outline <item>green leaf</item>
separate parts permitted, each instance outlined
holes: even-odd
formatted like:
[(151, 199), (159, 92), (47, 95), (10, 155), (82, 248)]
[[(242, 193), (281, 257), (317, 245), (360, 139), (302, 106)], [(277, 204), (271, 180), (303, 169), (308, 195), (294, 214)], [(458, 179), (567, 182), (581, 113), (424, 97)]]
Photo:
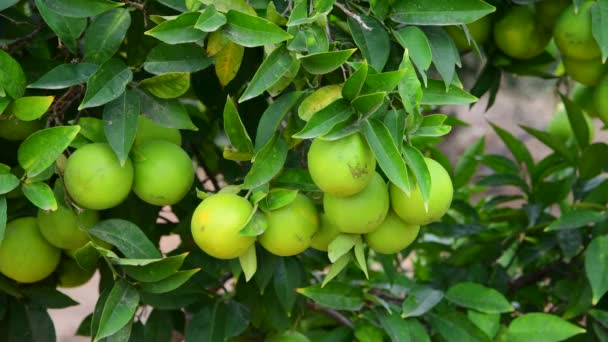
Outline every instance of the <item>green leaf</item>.
[(371, 30), (365, 28), (353, 18), (349, 17), (347, 21), (353, 38), (362, 55), (372, 67), (378, 71), (382, 71), (386, 63), (387, 63), (390, 51), (390, 40), (385, 28), (376, 19), (362, 15), (358, 16)]
[(600, 174), (604, 169), (608, 168), (608, 159), (601, 157), (608, 154), (608, 144), (602, 143), (595, 143), (588, 146), (584, 149), (578, 162), (578, 167), (580, 171), (580, 178), (585, 180), (590, 179)]
[(362, 95), (361, 95), (354, 99), (351, 103), (352, 107), (364, 116), (369, 115), (375, 112), (383, 105), (387, 95), (388, 94), (384, 92), (375, 93)]
[(414, 174), (417, 184), (418, 189), (420, 189), (424, 203), (424, 207), (428, 212), (428, 203), (432, 185), (431, 180), (431, 176), (426, 163), (422, 154), (418, 149), (410, 145), (403, 145), (403, 155), (407, 164)]
[(342, 88), (342, 96), (348, 100), (352, 100), (358, 96), (360, 92), (367, 77), (368, 71), (368, 67), (367, 60), (364, 60), (354, 73), (350, 75), (344, 84)]
[(1, 1), (0, 2), (0, 11), (2, 11), (15, 5), (18, 1), (19, 0), (3, 0)]
[(285, 117), (300, 100), (305, 93), (300, 91), (292, 91), (281, 96), (268, 106), (262, 115), (258, 124), (258, 127), (256, 131), (255, 146), (255, 150), (258, 151), (268, 142), (279, 128)]
[(54, 96), (28, 96), (19, 98), (10, 103), (10, 105), (5, 109), (5, 113), (15, 115), (19, 119), (23, 121), (30, 121), (38, 119), (49, 109), (54, 99)]
[(225, 106), (224, 107), (223, 117), (224, 121), (224, 129), (232, 145), (239, 152), (246, 153), (251, 159), (254, 151), (252, 142), (241, 119), (235, 104), (231, 98), (227, 97)]
[(293, 202), (297, 198), (298, 190), (287, 189), (279, 188), (272, 188), (268, 193), (266, 197), (261, 200), (260, 204), (261, 208), (265, 211), (271, 211), (279, 209), (288, 205)]
[(487, 313), (503, 313), (513, 311), (513, 307), (502, 294), (493, 288), (489, 288), (479, 284), (470, 282), (462, 282), (454, 285), (449, 288), (445, 295), (446, 299), (457, 305), (482, 312)]
[(344, 233), (339, 235), (333, 240), (329, 243), (328, 248), (328, 256), (329, 260), (333, 263), (346, 254), (351, 251), (357, 242), (357, 241), (361, 241), (361, 237), (359, 235), (345, 234)]
[(394, 140), (391, 138), (390, 133), (385, 125), (381, 122), (375, 119), (371, 119), (363, 122), (362, 129), (367, 141), (374, 152), (376, 158), (381, 168), (392, 183), (407, 193), (409, 193), (409, 183), (406, 165), (400, 154), (399, 149), (395, 144)]
[(297, 292), (326, 307), (339, 310), (356, 311), (360, 310), (364, 304), (363, 298), (359, 288), (340, 283), (334, 283), (330, 283), (323, 287), (319, 285), (315, 285), (304, 288), (297, 289)]
[(142, 114), (159, 125), (166, 127), (180, 129), (199, 130), (192, 122), (184, 106), (178, 101), (174, 99), (159, 99), (142, 90), (136, 90), (137, 93), (140, 99)]
[(296, 168), (292, 169), (286, 169), (278, 176), (273, 180), (273, 185), (278, 186), (305, 191), (319, 191), (319, 189), (313, 181), (307, 169), (301, 169)]
[(296, 258), (277, 258), (276, 265), (273, 276), (273, 286), (277, 296), (278, 302), (286, 313), (290, 314), (292, 311), (296, 302), (297, 296), (296, 288), (302, 284), (305, 280), (302, 276), (304, 272), (300, 263)]
[(103, 116), (104, 132), (108, 142), (114, 151), (120, 162), (124, 166), (132, 146), (135, 140), (138, 124), (138, 119), (140, 112), (140, 98), (132, 90), (127, 90), (119, 97), (104, 106)]
[(152, 29), (145, 32), (144, 34), (154, 37), (168, 44), (190, 43), (199, 41), (204, 39), (207, 33), (197, 29), (194, 27), (200, 15), (198, 12), (189, 12), (180, 15), (174, 19), (165, 21)]
[(383, 312), (378, 312), (377, 316), (381, 326), (391, 339), (392, 342), (430, 342), (430, 338), (423, 325), (416, 319), (403, 319), (396, 313), (391, 314)]
[(108, 219), (97, 223), (88, 229), (88, 232), (100, 239), (105, 241), (116, 247), (128, 258), (144, 259), (161, 258), (160, 253), (152, 243), (136, 225), (128, 221), (120, 219)]
[(119, 7), (125, 5), (123, 3), (106, 0), (40, 0), (48, 9), (59, 14), (70, 17), (82, 18), (95, 16), (116, 7)]
[(74, 252), (74, 258), (79, 266), (83, 269), (89, 271), (94, 271), (97, 266), (97, 262), (101, 256), (91, 241), (86, 244)]
[(235, 43), (247, 47), (253, 47), (271, 44), (276, 44), (291, 38), (289, 34), (273, 23), (265, 19), (234, 10), (229, 10), (226, 14), (227, 24), (222, 29), (223, 34), (229, 39)]
[(183, 253), (183, 254), (172, 256), (140, 266), (130, 266), (128, 265), (122, 266), (122, 269), (131, 277), (139, 281), (151, 283), (152, 282), (156, 282), (164, 279), (170, 276), (179, 270), (188, 254), (189, 253)]
[(52, 211), (57, 210), (57, 202), (55, 198), (54, 194), (52, 190), (46, 183), (42, 182), (34, 182), (30, 183), (24, 183), (21, 188), (24, 194), (29, 201), (37, 207), (43, 210), (48, 210)]
[(491, 122), (491, 125), (496, 133), (502, 140), (518, 162), (519, 164), (523, 164), (530, 170), (534, 170), (534, 163), (531, 155), (525, 144), (519, 139), (515, 138), (512, 134), (496, 125)]
[(328, 85), (317, 89), (307, 96), (300, 104), (298, 108), (298, 116), (305, 121), (309, 121), (313, 114), (321, 110), (342, 97), (341, 92), (343, 88), (339, 85)]
[(11, 102), (11, 98), (7, 96), (3, 97), (0, 97), (0, 115), (4, 113), (5, 110)]
[(108, 141), (105, 139), (103, 121), (100, 119), (92, 117), (85, 117), (79, 119), (78, 123), (81, 128), (80, 133), (81, 136), (93, 142), (100, 143), (104, 143)]
[(256, 72), (248, 86), (241, 97), (239, 98), (238, 102), (241, 103), (250, 99), (258, 96), (278, 81), (289, 71), (293, 58), (286, 49), (284, 45), (281, 46), (272, 51), (272, 52), (263, 62)]
[(244, 332), (249, 325), (250, 315), (249, 309), (245, 306), (232, 300), (224, 303), (220, 301), (213, 304), (203, 306), (199, 311), (195, 312), (185, 331), (185, 340), (190, 341), (221, 342), (228, 341)]
[(347, 120), (352, 113), (352, 108), (346, 100), (342, 99), (338, 99), (319, 111), (313, 114), (302, 130), (293, 135), (294, 138), (305, 139), (311, 139), (322, 135), (328, 132), (339, 123)]
[(215, 68), (216, 74), (222, 86), (226, 86), (236, 75), (240, 67), (244, 53), (244, 47), (240, 45), (231, 42), (227, 42), (215, 57)]
[(605, 28), (608, 27), (608, 1), (604, 0), (599, 0), (591, 7), (592, 25), (592, 33), (595, 40), (598, 44), (602, 52), (602, 61), (605, 62), (608, 57), (608, 30)]
[(401, 146), (404, 138), (405, 130), (406, 115), (404, 110), (390, 109), (385, 117), (384, 122), (388, 129), (394, 141), (397, 146)]
[(471, 23), (495, 11), (494, 7), (483, 1), (479, 0), (440, 0), (436, 1), (414, 0), (404, 2), (398, 2), (394, 5), (390, 18), (399, 23), (413, 25), (455, 25)]
[(451, 126), (443, 124), (448, 119), (448, 115), (438, 114), (431, 114), (429, 115), (425, 115), (419, 127), (414, 131), (413, 135), (418, 136), (422, 136), (433, 137), (442, 136), (448, 134), (451, 130)]
[(91, 76), (87, 82), (87, 89), (83, 100), (77, 109), (81, 110), (85, 108), (100, 106), (113, 100), (120, 96), (124, 91), (128, 83), (131, 82), (133, 76), (131, 71), (120, 59), (110, 59), (99, 67), (99, 69)]
[(330, 267), (328, 271), (323, 280), (321, 287), (325, 287), (332, 280), (342, 272), (351, 261), (351, 257), (350, 253), (340, 256)]
[(355, 242), (354, 251), (354, 253), (356, 261), (359, 266), (365, 275), (367, 280), (369, 277), (367, 265), (367, 261), (365, 255), (363, 240), (359, 239)]
[(549, 225), (546, 229), (546, 231), (552, 231), (578, 228), (586, 226), (590, 224), (596, 223), (604, 221), (608, 219), (605, 213), (589, 209), (578, 208), (574, 208), (563, 214), (556, 220)]
[(458, 105), (474, 103), (478, 101), (478, 98), (468, 93), (462, 89), (451, 84), (447, 90), (441, 82), (436, 80), (428, 80), (428, 84), (426, 88), (423, 89), (423, 93), (421, 101), (421, 104), (430, 105)]
[(74, 139), (80, 130), (80, 126), (61, 126), (44, 129), (36, 132), (31, 135), (19, 146), (18, 153), (18, 159), (19, 163), (27, 173), (27, 176), (31, 178), (43, 172), (52, 164), (53, 164)]
[(78, 63), (76, 64), (62, 64), (54, 68), (42, 76), (36, 81), (28, 86), (28, 88), (47, 89), (61, 89), (70, 87), (74, 85), (81, 84), (87, 81), (95, 72), (98, 68), (97, 65), (89, 63)]
[(170, 72), (145, 79), (140, 83), (142, 87), (157, 98), (168, 99), (176, 98), (186, 93), (190, 87), (190, 74), (183, 72)]
[(27, 297), (29, 301), (44, 308), (60, 309), (78, 305), (79, 303), (75, 301), (67, 295), (57, 290), (53, 287), (47, 286), (41, 285), (43, 286), (36, 286), (24, 288), (22, 290), (23, 294)]
[[(7, 201), (5, 196), (0, 196), (0, 245), (1, 245), (5, 235), (7, 220)], [(2, 288), (1, 284), (0, 286), (0, 290)]]
[(267, 142), (256, 154), (252, 160), (253, 164), (249, 172), (245, 177), (243, 185), (244, 189), (252, 189), (267, 183), (279, 173), (283, 167), (287, 157), (288, 148), (286, 142), (279, 134), (275, 134), (272, 139)]
[(454, 171), (453, 183), (456, 189), (466, 185), (475, 173), (484, 153), (485, 145), (485, 137), (482, 136), (466, 149), (458, 161)]
[(574, 336), (585, 332), (585, 329), (573, 324), (554, 315), (543, 313), (528, 313), (514, 319), (509, 326), (506, 333), (508, 338), (515, 341), (541, 341), (545, 342), (562, 341)]
[(500, 328), (500, 322), (501, 314), (491, 314), (481, 313), (474, 310), (468, 310), (467, 315), (468, 319), (472, 322), (490, 338), (494, 338), (498, 332)]
[(386, 72), (382, 73), (373, 74), (369, 74), (366, 79), (363, 88), (363, 92), (368, 93), (385, 92), (389, 93), (393, 91), (397, 86), (400, 81), (404, 76), (407, 70), (405, 69), (398, 69), (400, 70)]
[(558, 153), (568, 160), (573, 161), (575, 157), (563, 140), (547, 132), (539, 130), (533, 128), (520, 125), (520, 127), (528, 133), (533, 136), (544, 144), (549, 147), (554, 151)]
[(251, 215), (247, 223), (239, 232), (240, 235), (245, 236), (258, 236), (264, 233), (268, 226), (269, 225), (267, 217), (262, 213), (260, 211), (254, 210)]
[(0, 49), (0, 87), (10, 96), (15, 99), (22, 97), (25, 92), (27, 81), (23, 70), (19, 63), (5, 51)]
[(87, 26), (87, 20), (85, 17), (79, 18), (67, 17), (64, 13), (51, 10), (44, 2), (44, 0), (35, 0), (36, 8), (44, 20), (55, 34), (60, 38), (62, 43), (72, 52), (78, 52), (78, 39)]
[(94, 341), (98, 341), (103, 338), (114, 334), (129, 323), (132, 319), (139, 303), (139, 295), (136, 289), (126, 281), (122, 280), (118, 280), (114, 285), (107, 298), (103, 307), (99, 323), (99, 327), (96, 334)]
[(402, 317), (404, 318), (421, 316), (425, 314), (438, 304), (440, 303), (443, 298), (443, 293), (430, 287), (422, 286), (412, 288), (402, 305)]
[(489, 342), (490, 340), (477, 326), (471, 323), (463, 314), (450, 310), (439, 313), (432, 313), (429, 315), (429, 319), (431, 326), (448, 342), (472, 341)]
[(245, 278), (247, 282), (254, 276), (257, 270), (257, 264), (256, 249), (255, 244), (252, 244), (245, 253), (239, 256), (239, 262), (242, 270), (245, 275)]
[(227, 22), (226, 16), (218, 12), (213, 5), (212, 5), (205, 8), (202, 12), (195, 25), (195, 28), (205, 32), (211, 32), (216, 31)]
[(213, 58), (207, 56), (203, 48), (193, 43), (179, 44), (172, 45), (170, 44), (160, 43), (149, 52), (143, 66), (146, 71), (153, 74), (162, 74), (170, 72), (196, 72), (204, 69), (213, 63)]
[(158, 281), (149, 283), (141, 283), (140, 285), (142, 290), (149, 293), (165, 293), (174, 290), (178, 288), (188, 281), (193, 275), (200, 271), (200, 267), (195, 269), (180, 271), (176, 272), (168, 277)]
[(435, 27), (426, 27), (424, 30), (427, 36), (432, 52), (432, 60), (438, 72), (444, 81), (445, 89), (448, 90), (453, 81), (456, 74), (455, 69), (456, 65), (460, 65), (460, 56), (453, 40), (446, 31), (441, 28)]
[(128, 29), (131, 23), (131, 17), (128, 11), (124, 9), (114, 9), (97, 16), (85, 33), (84, 38), (84, 59), (95, 64), (102, 64), (112, 57), (118, 50), (126, 35)]
[(608, 250), (608, 236), (600, 236), (593, 239), (585, 252), (585, 272), (591, 286), (593, 296), (592, 301), (595, 306), (599, 301), (608, 290), (608, 263), (605, 256)]
[(170, 311), (154, 309), (148, 318), (144, 327), (144, 338), (140, 341), (163, 342), (171, 341), (174, 326), (172, 313)]
[(20, 182), (18, 178), (14, 175), (10, 173), (6, 173), (4, 174), (0, 174), (0, 195), (3, 195), (13, 190), (19, 186)]
[(423, 95), (421, 82), (419, 80), (413, 67), (408, 54), (408, 50), (405, 50), (402, 61), (398, 68), (405, 69), (405, 73), (402, 78), (398, 82), (398, 91), (405, 109), (409, 114), (420, 113), (420, 106)]
[(357, 50), (355, 49), (349, 49), (347, 50), (341, 50), (311, 54), (304, 56), (298, 58), (304, 69), (312, 74), (326, 74), (338, 68), (347, 61), (350, 56)]
[(401, 46), (408, 51), (409, 56), (412, 62), (416, 67), (418, 71), (421, 75), (425, 84), (427, 83), (426, 72), (430, 67), (432, 60), (432, 53), (429, 41), (425, 33), (419, 28), (415, 26), (407, 26), (392, 32), (393, 34)]
[[(583, 111), (567, 97), (562, 94), (560, 94), (561, 99), (563, 103), (568, 117), (568, 121), (573, 132), (574, 136), (578, 146), (583, 149), (589, 145), (590, 140), (590, 136), (589, 127), (586, 121)], [(608, 16), (608, 5), (606, 9)], [(605, 19), (608, 20), (608, 17)]]

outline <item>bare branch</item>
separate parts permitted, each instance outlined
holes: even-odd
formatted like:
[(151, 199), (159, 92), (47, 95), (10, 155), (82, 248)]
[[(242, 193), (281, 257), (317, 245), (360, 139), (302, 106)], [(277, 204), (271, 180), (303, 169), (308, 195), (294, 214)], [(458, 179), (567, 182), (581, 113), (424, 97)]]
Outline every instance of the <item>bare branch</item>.
[(352, 18), (363, 28), (368, 31), (372, 31), (372, 28), (367, 25), (362, 19), (359, 15), (353, 12), (347, 8), (342, 4), (336, 1), (335, 6), (337, 7), (344, 13), (348, 16)]
[(323, 314), (331, 318), (341, 325), (349, 327), (354, 329), (354, 325), (352, 321), (343, 315), (338, 311), (321, 306), (313, 302), (307, 302), (306, 306), (309, 309)]

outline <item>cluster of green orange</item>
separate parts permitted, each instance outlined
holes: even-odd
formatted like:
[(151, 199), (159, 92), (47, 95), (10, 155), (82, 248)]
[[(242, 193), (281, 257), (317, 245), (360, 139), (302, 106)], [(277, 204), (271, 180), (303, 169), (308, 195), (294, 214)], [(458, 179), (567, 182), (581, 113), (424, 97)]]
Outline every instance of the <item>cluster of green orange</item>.
[(340, 234), (352, 234), (361, 235), (371, 249), (384, 254), (397, 253), (411, 244), (417, 237), (420, 226), (440, 219), (449, 209), (453, 195), (453, 187), (449, 174), (438, 162), (425, 157), (426, 166), (429, 170), (432, 184), (427, 206), (425, 206), (422, 193), (414, 181), (408, 194), (392, 183), (386, 182), (376, 170), (376, 160), (372, 151), (359, 132), (336, 140), (313, 139), (307, 158), (310, 174), (314, 182), (323, 192), (323, 213), (319, 213), (312, 199), (299, 192), (292, 202), (275, 210), (268, 210), (263, 214), (267, 224), (266, 230), (259, 236), (245, 236), (240, 232), (253, 215), (254, 208), (248, 200), (233, 193), (220, 193), (206, 198), (195, 210), (191, 224), (192, 235), (200, 248), (208, 254), (216, 258), (229, 259), (241, 256), (257, 241), (270, 253), (281, 256), (289, 256), (301, 253), (310, 247), (326, 252), (331, 242)]
[[(39, 210), (37, 217), (22, 217), (8, 223), (4, 239), (0, 247), (0, 273), (21, 283), (33, 283), (48, 277), (58, 268), (59, 286), (70, 287), (81, 285), (92, 276), (93, 270), (83, 270), (74, 260), (74, 252), (92, 240), (86, 230), (99, 221), (99, 210), (109, 209), (123, 202), (131, 190), (142, 200), (155, 205), (169, 205), (179, 202), (191, 188), (194, 180), (194, 169), (191, 159), (181, 147), (181, 135), (179, 130), (160, 126), (145, 118), (140, 116), (132, 154), (122, 165), (111, 147), (105, 143), (88, 143), (77, 148), (65, 162), (63, 176), (55, 182), (55, 192), (59, 202), (57, 210), (51, 211)], [(2, 119), (0, 127), (19, 126), (35, 129), (13, 137), (22, 140), (40, 127)], [(94, 239), (96, 244), (105, 248), (112, 248), (106, 242)], [(19, 196), (19, 193), (10, 193), (9, 196)], [(65, 191), (70, 199), (65, 202)]]
[[(601, 50), (593, 35), (591, 9), (596, 4), (596, 0), (585, 0), (577, 9), (570, 0), (543, 0), (531, 5), (514, 5), (499, 18), (487, 16), (466, 26), (477, 44), (483, 45), (493, 36), (494, 44), (506, 55), (515, 59), (526, 60), (536, 57), (546, 50), (556, 54), (558, 49), (563, 70), (575, 81), (589, 87), (581, 95), (581, 101), (589, 115), (599, 117), (604, 123), (608, 123), (608, 65), (603, 63)], [(447, 27), (459, 50), (468, 50), (472, 48), (471, 44), (459, 27)], [(551, 45), (552, 37), (555, 45)]]

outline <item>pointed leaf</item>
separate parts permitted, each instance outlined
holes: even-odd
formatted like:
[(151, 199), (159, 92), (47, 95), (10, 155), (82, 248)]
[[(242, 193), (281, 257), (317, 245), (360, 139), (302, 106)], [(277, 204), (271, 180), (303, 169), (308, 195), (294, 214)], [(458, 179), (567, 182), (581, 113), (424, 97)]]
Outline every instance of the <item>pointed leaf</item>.
[(363, 88), (363, 92), (367, 93), (384, 92), (390, 93), (396, 88), (399, 82), (404, 76), (407, 70), (405, 69), (401, 69), (382, 73), (372, 74), (368, 75), (365, 81)]
[(282, 78), (289, 69), (292, 63), (292, 57), (286, 49), (284, 45), (282, 45), (275, 49), (263, 62), (256, 72), (247, 88), (238, 101), (240, 103), (258, 96)]
[(251, 139), (248, 134), (245, 127), (242, 122), (236, 106), (231, 98), (228, 97), (225, 104), (223, 113), (224, 125), (224, 129), (232, 145), (237, 151), (249, 154), (253, 157), (253, 145)]
[(161, 258), (160, 253), (152, 243), (136, 225), (128, 221), (120, 219), (110, 219), (98, 222), (87, 230), (96, 237), (109, 243), (117, 248), (128, 258), (145, 259)]
[(3, 195), (13, 190), (19, 186), (20, 182), (18, 178), (14, 175), (10, 173), (2, 173), (4, 174), (0, 174), (0, 195)]
[(443, 298), (443, 294), (441, 291), (433, 289), (434, 288), (420, 286), (412, 289), (402, 304), (402, 308), (403, 312), (402, 315), (404, 318), (421, 316), (425, 314), (438, 304)]
[(423, 89), (423, 93), (421, 101), (421, 104), (432, 105), (457, 105), (474, 103), (478, 101), (478, 98), (451, 84), (447, 90), (441, 82), (436, 80), (428, 80), (428, 84), (426, 88)]
[(591, 286), (593, 295), (592, 301), (595, 306), (608, 290), (608, 261), (605, 256), (608, 252), (608, 236), (599, 236), (592, 240), (585, 252), (585, 272)]
[(69, 145), (76, 136), (80, 130), (80, 126), (61, 126), (44, 129), (36, 132), (31, 135), (19, 146), (18, 155), (19, 164), (26, 170), (28, 177), (33, 177), (41, 173), (54, 163), (57, 159)]
[(79, 63), (75, 64), (62, 64), (54, 68), (42, 76), (36, 81), (28, 86), (28, 88), (47, 89), (61, 89), (70, 87), (74, 85), (85, 83), (95, 72), (98, 68), (97, 65), (89, 63)]
[(124, 39), (131, 22), (131, 16), (127, 10), (117, 8), (102, 14), (96, 17), (87, 30), (84, 36), (84, 59), (88, 62), (96, 64), (102, 64), (112, 57), (118, 50)]
[(196, 42), (204, 39), (207, 33), (197, 29), (194, 27), (200, 15), (198, 12), (189, 12), (180, 15), (174, 19), (165, 21), (152, 29), (145, 32), (145, 34), (156, 38), (168, 44), (175, 44)]
[(331, 241), (328, 247), (328, 256), (329, 260), (333, 263), (343, 256), (347, 254), (354, 247), (357, 242), (361, 240), (360, 236), (356, 235), (348, 234), (342, 234), (338, 235), (335, 239)]
[(249, 325), (250, 313), (247, 307), (235, 301), (232, 300), (227, 302), (219, 302), (209, 305), (205, 305), (198, 311), (193, 314), (192, 319), (187, 326), (185, 333), (185, 337), (187, 341), (200, 341), (217, 342), (230, 341), (234, 337), (242, 334)]
[(402, 78), (398, 82), (398, 91), (405, 109), (409, 114), (418, 113), (420, 112), (420, 105), (423, 97), (422, 86), (410, 61), (408, 50), (405, 50), (402, 61), (399, 66), (401, 69), (405, 69), (405, 73)]
[(253, 47), (271, 44), (276, 44), (291, 38), (289, 34), (268, 20), (230, 9), (226, 14), (227, 24), (223, 27), (222, 31), (226, 37), (235, 43), (247, 47)]
[(262, 115), (258, 124), (258, 127), (256, 131), (255, 146), (255, 150), (258, 151), (262, 148), (279, 128), (285, 117), (300, 100), (305, 93), (300, 91), (292, 91), (281, 96), (268, 106)]
[(348, 100), (352, 100), (358, 96), (360, 92), (367, 77), (368, 67), (367, 60), (364, 60), (354, 73), (350, 75), (344, 84), (342, 88), (342, 96)]
[(244, 47), (240, 45), (231, 42), (227, 42), (215, 57), (215, 71), (221, 85), (226, 86), (236, 75), (240, 67), (244, 53)]
[[(569, 125), (572, 129), (576, 141), (578, 146), (583, 149), (589, 145), (591, 132), (589, 132), (589, 127), (587, 123), (587, 119), (584, 115), (583, 111), (567, 97), (562, 94), (560, 94), (561, 99), (566, 111), (568, 118)], [(606, 11), (606, 15), (608, 16), (608, 2), (607, 4)], [(608, 17), (606, 19), (608, 25)]]
[(298, 58), (305, 70), (313, 74), (326, 74), (338, 68), (347, 61), (350, 56), (357, 50), (355, 49), (349, 49), (347, 50), (341, 50), (311, 54), (304, 56)]
[(174, 99), (160, 99), (155, 97), (144, 91), (136, 90), (136, 91), (140, 98), (141, 108), (142, 114), (151, 120), (160, 125), (165, 127), (181, 129), (198, 130), (198, 129), (192, 122), (184, 106), (178, 101)]
[(407, 164), (414, 174), (417, 184), (418, 189), (420, 189), (424, 203), (424, 207), (428, 212), (428, 201), (429, 201), (432, 184), (431, 180), (431, 176), (426, 163), (422, 154), (418, 149), (410, 145), (403, 145), (403, 155)]
[(532, 157), (529, 151), (523, 142), (519, 139), (515, 138), (512, 134), (505, 130), (491, 123), (491, 125), (496, 133), (502, 140), (518, 162), (525, 165), (529, 170), (533, 170), (534, 164)]
[(279, 173), (283, 167), (287, 157), (288, 147), (284, 139), (277, 134), (275, 134), (272, 139), (257, 152), (254, 158), (252, 167), (245, 178), (243, 186), (246, 189), (252, 189), (267, 183)]
[(378, 71), (382, 71), (386, 63), (387, 63), (390, 51), (390, 40), (385, 28), (375, 19), (361, 14), (359, 17), (371, 30), (365, 28), (353, 18), (349, 17), (347, 21), (354, 40), (361, 53), (371, 66)]
[(172, 256), (140, 266), (132, 266), (126, 265), (121, 267), (129, 276), (139, 281), (146, 282), (156, 282), (165, 279), (179, 270), (188, 254), (189, 253), (183, 253), (183, 254)]
[(305, 121), (309, 121), (312, 115), (326, 107), (342, 97), (341, 93), (343, 88), (339, 85), (328, 85), (315, 90), (313, 93), (308, 95), (300, 104), (298, 108), (298, 116)]
[(140, 112), (140, 100), (136, 93), (130, 90), (126, 90), (121, 96), (104, 106), (103, 116), (104, 132), (108, 142), (116, 154), (122, 166), (127, 159), (132, 146), (134, 142), (138, 124), (138, 119)]
[(432, 61), (432, 51), (427, 37), (421, 29), (415, 26), (407, 26), (392, 32), (399, 43), (403, 48), (408, 50), (409, 56), (412, 62), (416, 67), (418, 71), (421, 75), (426, 86), (426, 72), (430, 66)]
[(346, 100), (338, 99), (326, 107), (315, 113), (312, 116), (301, 131), (293, 135), (293, 137), (301, 139), (311, 139), (322, 135), (330, 131), (335, 125), (348, 119), (352, 112), (351, 107)]
[(490, 340), (478, 327), (471, 322), (462, 314), (458, 312), (450, 310), (445, 312), (437, 313), (431, 313), (429, 316), (431, 326), (448, 342), (470, 341), (473, 342), (489, 342)]
[(494, 289), (486, 287), (476, 283), (468, 282), (462, 282), (454, 285), (449, 288), (445, 295), (447, 299), (457, 305), (482, 312), (487, 313), (501, 313), (510, 312), (514, 310), (510, 303), (507, 300), (501, 293)]
[(176, 98), (186, 93), (190, 87), (190, 74), (182, 72), (170, 72), (145, 79), (140, 83), (142, 87), (157, 98), (168, 99)]
[(604, 0), (599, 0), (591, 7), (592, 25), (592, 33), (595, 40), (598, 44), (602, 52), (602, 61), (605, 62), (608, 57), (608, 30), (605, 28), (608, 27), (608, 1)]
[(221, 13), (217, 11), (213, 5), (212, 5), (205, 8), (201, 13), (195, 25), (195, 28), (205, 32), (211, 32), (216, 31), (227, 22), (226, 16)]
[(405, 192), (409, 194), (409, 184), (406, 165), (400, 154), (399, 149), (395, 144), (394, 140), (391, 138), (390, 133), (385, 125), (381, 122), (374, 119), (371, 119), (363, 122), (362, 129), (367, 141), (372, 149), (380, 166), (390, 181)]
[(99, 327), (96, 335), (94, 341), (98, 341), (103, 338), (112, 335), (128, 324), (132, 319), (139, 303), (139, 295), (136, 289), (124, 280), (118, 280), (110, 292), (104, 304), (99, 323)]
[(608, 219), (605, 213), (604, 213), (589, 209), (578, 208), (574, 208), (563, 214), (556, 220), (549, 225), (546, 229), (546, 231), (551, 231), (573, 229), (583, 227), (587, 225), (604, 221)]
[(494, 7), (483, 1), (479, 0), (461, 0), (457, 1), (445, 0), (433, 1), (415, 0), (404, 2), (398, 2), (393, 8), (391, 15), (391, 19), (402, 24), (417, 25), (452, 25), (467, 24), (475, 21), (495, 11)]
[(360, 310), (364, 304), (363, 296), (359, 288), (340, 283), (330, 283), (325, 286), (315, 285), (304, 288), (297, 289), (297, 292), (326, 307), (327, 307), (339, 310), (356, 311)]
[(164, 43), (160, 43), (149, 52), (143, 66), (146, 71), (156, 75), (171, 72), (194, 72), (202, 70), (212, 64), (213, 59), (208, 57), (203, 48), (193, 43), (179, 44), (172, 45)]
[(357, 263), (364, 273), (366, 277), (366, 279), (369, 279), (369, 276), (367, 266), (367, 261), (365, 255), (364, 247), (363, 243), (361, 239), (358, 239), (355, 244), (354, 248), (354, 252)]
[(49, 109), (54, 99), (54, 96), (25, 96), (27, 97), (22, 97), (15, 100), (5, 109), (5, 113), (15, 115), (19, 119), (23, 121), (30, 121), (38, 119)]
[(446, 31), (441, 28), (435, 27), (427, 27), (423, 30), (427, 36), (432, 52), (432, 61), (444, 81), (445, 89), (448, 90), (454, 79), (455, 75), (455, 69), (456, 65), (460, 65), (460, 55), (452, 39)]
[(351, 261), (351, 257), (350, 253), (343, 255), (336, 260), (330, 267), (322, 282), (321, 287), (325, 287), (328, 283), (341, 273)]
[(243, 255), (239, 256), (239, 261), (241, 268), (245, 274), (245, 278), (247, 282), (254, 276), (257, 270), (257, 264), (256, 249), (255, 244), (252, 244)]
[(301, 276), (304, 273), (300, 262), (294, 258), (278, 258), (273, 276), (273, 286), (277, 296), (279, 303), (286, 313), (290, 314), (292, 311), (296, 302), (297, 296), (296, 288), (301, 285), (306, 280)]
[(373, 93), (369, 94), (361, 95), (354, 99), (351, 103), (353, 108), (355, 109), (364, 116), (371, 114), (378, 110), (384, 103), (387, 93), (383, 92)]
[(132, 71), (119, 59), (110, 59), (99, 67), (99, 69), (91, 76), (87, 82), (87, 89), (83, 100), (79, 107), (79, 110), (86, 108), (99, 106), (109, 102), (120, 96), (124, 91), (128, 83), (132, 81)]
[(141, 283), (140, 285), (142, 290), (148, 293), (164, 293), (172, 291), (178, 288), (188, 281), (193, 275), (200, 271), (200, 267), (195, 269), (175, 272), (175, 273), (161, 280), (155, 282), (147, 283)]

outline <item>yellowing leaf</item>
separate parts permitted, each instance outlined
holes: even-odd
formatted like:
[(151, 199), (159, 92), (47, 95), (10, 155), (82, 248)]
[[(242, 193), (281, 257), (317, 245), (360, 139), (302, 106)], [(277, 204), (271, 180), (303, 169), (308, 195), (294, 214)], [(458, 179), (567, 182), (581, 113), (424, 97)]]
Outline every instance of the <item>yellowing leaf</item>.
[(22, 97), (17, 99), (10, 104), (6, 110), (7, 113), (15, 115), (19, 119), (23, 121), (30, 121), (35, 120), (41, 117), (49, 108), (54, 100), (54, 96), (30, 96), (28, 97)]
[(216, 56), (215, 67), (216, 74), (222, 86), (226, 86), (236, 75), (240, 67), (244, 52), (244, 47), (231, 42), (228, 42)]

